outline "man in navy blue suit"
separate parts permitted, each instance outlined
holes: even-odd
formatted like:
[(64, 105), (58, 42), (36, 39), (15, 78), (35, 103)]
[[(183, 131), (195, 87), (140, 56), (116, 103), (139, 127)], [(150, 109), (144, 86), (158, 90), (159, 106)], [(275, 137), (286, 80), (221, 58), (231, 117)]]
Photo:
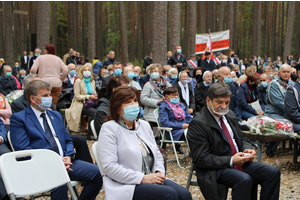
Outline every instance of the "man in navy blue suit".
[[(64, 127), (61, 115), (58, 112), (47, 109), (52, 105), (51, 89), (50, 85), (43, 81), (36, 80), (29, 82), (25, 89), (26, 98), (30, 105), (24, 110), (12, 115), (11, 120), (11, 141), (16, 151), (28, 149), (49, 149), (54, 151), (61, 156), (71, 180), (85, 181), (86, 185), (82, 191), (79, 199), (91, 200), (96, 198), (102, 185), (102, 178), (98, 168), (96, 165), (80, 160), (75, 155), (74, 146), (72, 140)], [(51, 191), (51, 199), (57, 199), (61, 200), (68, 199), (67, 190), (67, 186), (65, 185)]]

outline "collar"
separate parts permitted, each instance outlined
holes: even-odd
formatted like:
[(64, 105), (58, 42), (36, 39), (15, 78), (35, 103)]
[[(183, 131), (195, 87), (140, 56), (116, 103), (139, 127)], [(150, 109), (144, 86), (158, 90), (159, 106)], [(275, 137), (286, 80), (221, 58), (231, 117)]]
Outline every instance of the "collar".
[[(220, 123), (220, 117), (218, 117), (213, 114), (207, 104), (207, 108), (208, 110), (214, 118), (219, 125)], [(224, 120), (224, 118), (226, 117), (222, 116), (223, 122)]]
[(38, 110), (30, 105), (30, 106), (37, 117), (40, 117), (41, 114), (44, 113), (47, 115), (47, 112), (46, 111), (42, 112)]

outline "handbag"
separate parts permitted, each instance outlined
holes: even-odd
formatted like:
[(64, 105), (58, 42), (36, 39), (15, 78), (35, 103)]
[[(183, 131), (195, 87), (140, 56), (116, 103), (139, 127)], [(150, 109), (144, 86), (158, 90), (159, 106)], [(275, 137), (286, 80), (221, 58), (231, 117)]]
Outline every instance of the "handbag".
[[(89, 99), (88, 100), (87, 99), (83, 105), (86, 109), (87, 108), (94, 107), (98, 105), (98, 101), (97, 100), (93, 100)], [(93, 95), (95, 95), (94, 93)]]
[(248, 104), (249, 105), (257, 111), (257, 112), (262, 111), (262, 109), (260, 105), (259, 100), (257, 100), (253, 102)]

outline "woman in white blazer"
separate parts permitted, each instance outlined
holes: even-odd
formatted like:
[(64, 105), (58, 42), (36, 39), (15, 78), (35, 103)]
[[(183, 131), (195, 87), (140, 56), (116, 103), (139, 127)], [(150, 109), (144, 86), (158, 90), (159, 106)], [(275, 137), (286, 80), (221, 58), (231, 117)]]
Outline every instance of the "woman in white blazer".
[(140, 94), (138, 90), (132, 87), (122, 86), (115, 89), (111, 96), (110, 103), (110, 114), (107, 118), (108, 122), (104, 123), (100, 131), (97, 150), (101, 164), (105, 174), (103, 178), (103, 188), (105, 192), (105, 199), (110, 200), (136, 200), (155, 199), (159, 200), (163, 199), (167, 200), (192, 200), (191, 194), (187, 189), (168, 179), (165, 179), (164, 173), (165, 173), (162, 156), (157, 146), (149, 123), (143, 120), (138, 119), (139, 115), (139, 102)]

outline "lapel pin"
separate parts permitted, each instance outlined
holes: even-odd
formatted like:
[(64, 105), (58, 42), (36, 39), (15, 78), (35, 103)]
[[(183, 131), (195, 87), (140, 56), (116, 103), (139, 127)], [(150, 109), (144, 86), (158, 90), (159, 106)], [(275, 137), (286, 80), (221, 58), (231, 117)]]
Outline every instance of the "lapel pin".
[(53, 117), (51, 116), (52, 121), (53, 119)]

